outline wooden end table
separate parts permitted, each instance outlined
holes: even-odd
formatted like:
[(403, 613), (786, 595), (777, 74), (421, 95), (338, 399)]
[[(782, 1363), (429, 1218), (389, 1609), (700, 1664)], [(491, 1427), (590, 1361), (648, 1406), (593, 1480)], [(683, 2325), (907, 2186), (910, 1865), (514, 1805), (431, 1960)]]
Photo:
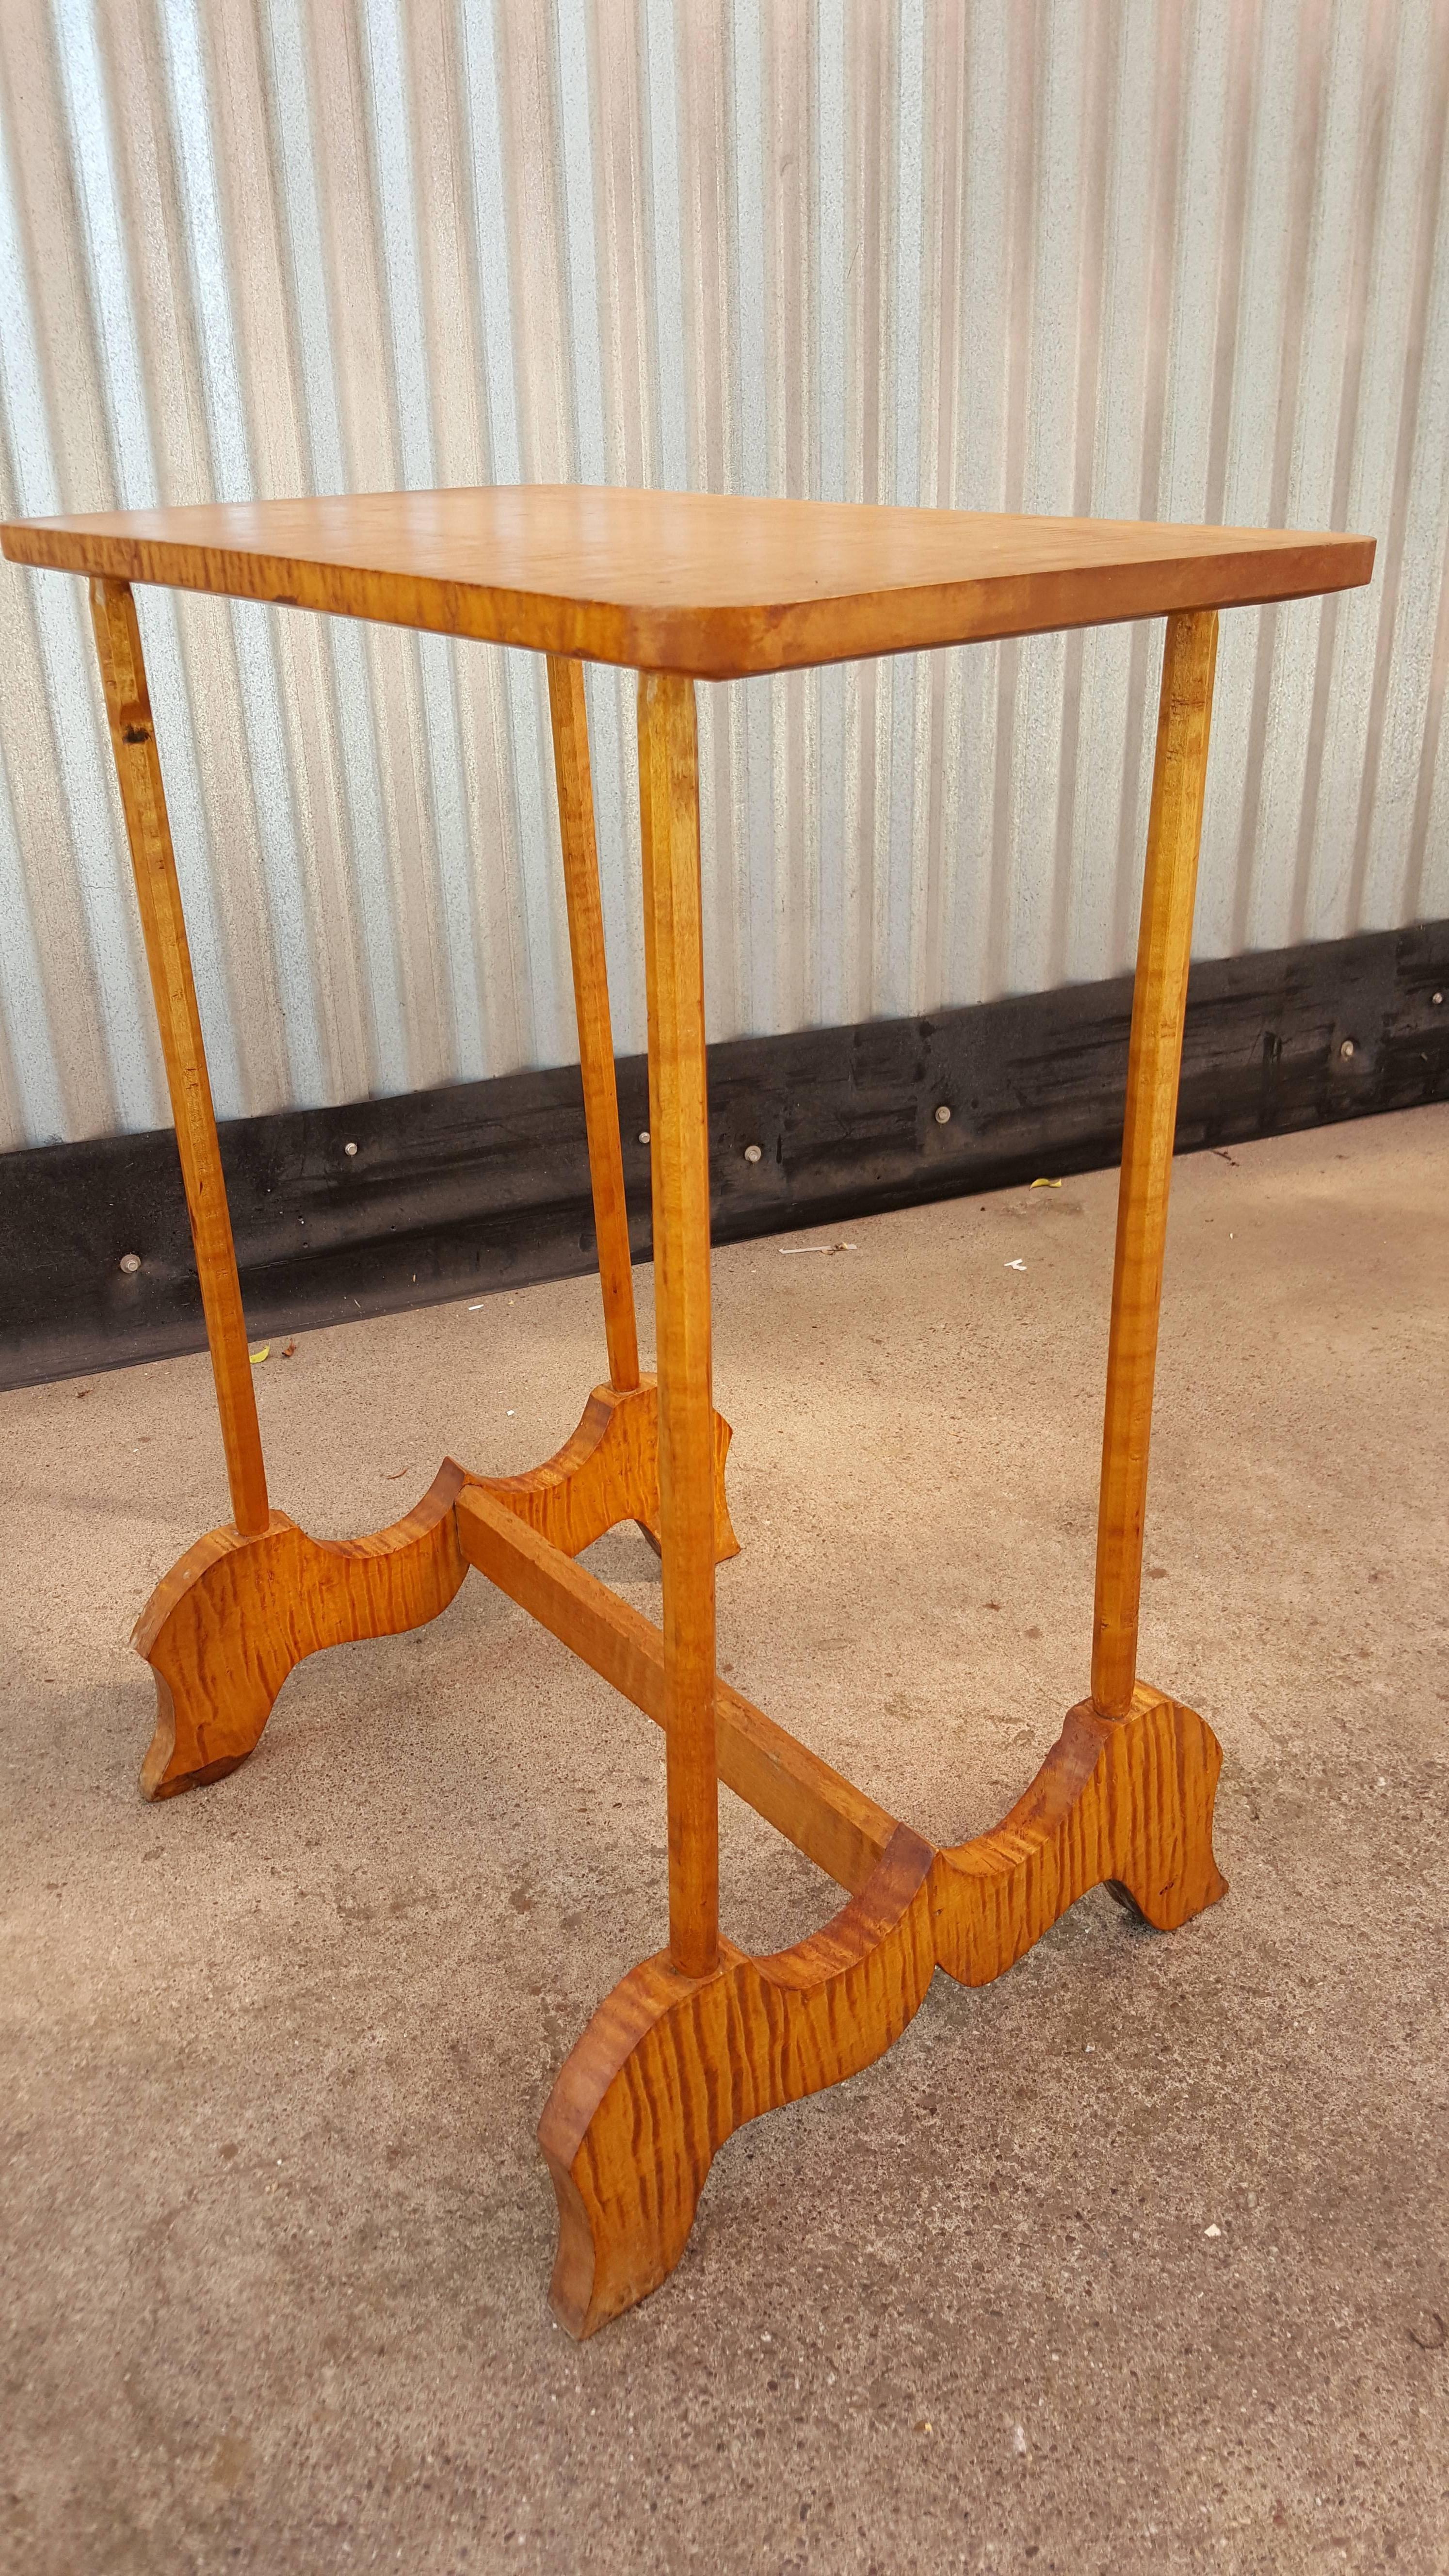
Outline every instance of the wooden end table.
[[(1104, 1881), (1159, 1929), (1174, 1929), (1225, 1893), (1210, 1841), (1220, 1747), (1201, 1717), (1137, 1677), (1136, 1652), (1153, 1374), (1219, 607), (1337, 591), (1369, 579), (1373, 542), (1349, 537), (551, 487), (508, 487), (164, 510), (7, 524), (2, 546), (13, 561), (86, 575), (200, 1279), (234, 1517), (196, 1542), (152, 1593), (133, 1640), (156, 1674), (158, 1716), (141, 1784), (152, 1799), (220, 1780), (253, 1750), (287, 1673), (322, 1646), (414, 1628), (440, 1612), (474, 1566), (663, 1728), (667, 1758), (669, 1945), (614, 1988), (563, 2065), (538, 2131), (560, 2209), (552, 2305), (579, 2336), (653, 2291), (680, 2258), (714, 2151), (745, 2120), (850, 2076), (889, 2048), (919, 2008), (936, 1967), (972, 1986), (997, 1977), (1084, 1891)], [(1167, 625), (1129, 1060), (1101, 1476), (1091, 1683), (1028, 1791), (994, 1831), (939, 1849), (864, 1795), (717, 1676), (714, 1565), (737, 1551), (723, 1492), (729, 1429), (712, 1407), (706, 1082), (694, 682), (1162, 614)], [(388, 1529), (341, 1544), (317, 1542), (269, 1504), (230, 1219), (131, 585), (140, 582), (235, 596), (524, 647), (546, 654), (609, 1374), (561, 1452), (530, 1474), (489, 1479), (447, 1460), (419, 1505)], [(580, 665), (590, 659), (637, 669), (658, 1379), (639, 1368)], [(839, 1883), (849, 1900), (818, 1933), (773, 1957), (746, 1956), (719, 1932), (717, 1790), (721, 1779)], [(654, 1536), (662, 1556), (663, 1632), (574, 1561), (606, 1529), (630, 1519)]]

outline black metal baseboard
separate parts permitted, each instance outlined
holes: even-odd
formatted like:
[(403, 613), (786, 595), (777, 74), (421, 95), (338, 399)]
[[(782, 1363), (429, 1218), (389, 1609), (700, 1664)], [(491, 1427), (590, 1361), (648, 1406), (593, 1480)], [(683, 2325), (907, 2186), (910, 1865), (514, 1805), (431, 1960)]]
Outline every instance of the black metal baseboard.
[[(723, 1043), (709, 1049), (714, 1236), (723, 1242), (1117, 1163), (1119, 1155), (1132, 984), (1125, 978), (910, 1019)], [(585, 1271), (595, 1262), (579, 1072), (569, 1067), (312, 1112), (290, 1112), (225, 1124), (220, 1138), (249, 1325), (257, 1335), (326, 1324)], [(1193, 1150), (1449, 1097), (1449, 920), (1413, 929), (1199, 965), (1192, 975), (1176, 1149)], [(16, 1386), (200, 1349), (205, 1340), (174, 1139), (169, 1129), (0, 1156), (0, 1386)], [(650, 1252), (647, 1066), (636, 1057), (618, 1066), (635, 1257)]]

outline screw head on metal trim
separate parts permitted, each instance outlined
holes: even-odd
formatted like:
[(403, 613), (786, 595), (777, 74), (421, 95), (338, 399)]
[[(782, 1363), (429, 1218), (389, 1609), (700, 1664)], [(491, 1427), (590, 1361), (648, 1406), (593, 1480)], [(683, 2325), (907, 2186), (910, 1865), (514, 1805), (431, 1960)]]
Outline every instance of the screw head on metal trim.
[(762, 1159), (762, 1147), (756, 1143), (752, 1143), (744, 1148), (744, 1159), (748, 1165), (757, 1165)]
[(1339, 1051), (1340, 1058), (1344, 1060), (1351, 1059), (1355, 1053), (1355, 1043), (1351, 1038), (1347, 1038), (1341, 1043)]
[(344, 1146), (344, 1152), (347, 1157), (355, 1157), (358, 1152), (358, 1144), (354, 1141), (348, 1141)]
[(934, 1111), (935, 1122), (939, 1125), (944, 1126), (951, 1122), (952, 1112), (949, 1106), (941, 1103)]
[(638, 1143), (642, 1146), (648, 1146), (651, 1141), (651, 1132), (646, 1128), (638, 1133)]
[(121, 1271), (129, 1276), (139, 1272), (142, 1265), (140, 1254), (129, 1252), (120, 1257), (119, 1266)]

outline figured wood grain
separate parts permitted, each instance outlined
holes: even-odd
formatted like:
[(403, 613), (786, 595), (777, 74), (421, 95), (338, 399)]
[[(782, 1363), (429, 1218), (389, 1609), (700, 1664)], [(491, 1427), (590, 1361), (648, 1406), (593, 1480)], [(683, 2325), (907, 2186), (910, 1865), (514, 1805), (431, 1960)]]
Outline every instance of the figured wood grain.
[[(317, 1542), (283, 1514), (271, 1514), (266, 1531), (244, 1538), (233, 1528), (214, 1530), (195, 1543), (155, 1588), (131, 1639), (156, 1674), (158, 1711), (155, 1734), (141, 1774), (144, 1795), (170, 1795), (224, 1776), (255, 1748), (283, 1683), (299, 1661), (326, 1646), (422, 1625), (450, 1603), (467, 1569), (453, 1513), (466, 1471), (448, 1460), (414, 1511), (380, 1532), (345, 1542)], [(521, 1476), (478, 1481), (476, 1489), (571, 1556), (619, 1522), (657, 1518), (656, 1401), (652, 1378), (624, 1395), (607, 1386), (594, 1390), (578, 1427), (554, 1458)], [(723, 1490), (730, 1426), (714, 1418), (716, 1541), (722, 1556), (738, 1553)]]
[[(661, 1631), (637, 1609), (567, 1556), (501, 1496), (497, 1484), (468, 1480), (455, 1505), (459, 1542), (468, 1561), (659, 1726), (666, 1725), (665, 1650)], [(842, 1886), (857, 1891), (869, 1877), (897, 1826), (894, 1819), (716, 1675), (712, 1697), (717, 1776)]]
[(931, 1874), (934, 1936), (937, 1961), (953, 1978), (972, 1986), (988, 1983), (1028, 1952), (1046, 1929), (1091, 1888), (1104, 1883), (1126, 1891), (1143, 1917), (1160, 1930), (1174, 1930), (1227, 1892), (1212, 1851), (1212, 1816), (1222, 1753), (1210, 1729), (1194, 1711), (1140, 1686), (1126, 1719), (1105, 1718), (1086, 1701), (1068, 1713), (1062, 1734), (1029, 1788), (998, 1827), (964, 1844), (939, 1850)]
[(865, 1887), (821, 1931), (781, 1954), (753, 1959), (724, 1943), (716, 1972), (701, 1980), (682, 1976), (665, 1957), (646, 1962), (627, 1976), (600, 2008), (561, 2070), (540, 2125), (539, 2140), (554, 2181), (561, 2225), (551, 2300), (561, 2324), (584, 2337), (656, 2288), (680, 2258), (711, 2161), (725, 2139), (753, 2117), (846, 2079), (883, 2054), (912, 2019), (925, 1994), (934, 1968), (929, 1895), (932, 1848), (906, 1827), (898, 1827)]
[[(658, 1545), (659, 1499), (656, 1378), (649, 1374), (631, 1391), (605, 1385), (593, 1389), (578, 1427), (555, 1456), (537, 1468), (503, 1478), (470, 1477), (470, 1483), (490, 1493), (567, 1555), (575, 1556), (620, 1522), (633, 1518)], [(718, 1562), (740, 1553), (725, 1495), (725, 1466), (732, 1433), (729, 1424), (715, 1412), (712, 1418), (714, 1546)]]
[(1170, 618), (1166, 635), (1134, 994), (1115, 1251), (1098, 1523), (1092, 1675), (1092, 1703), (1106, 1716), (1126, 1715), (1136, 1680), (1142, 1559), (1152, 1408), (1166, 1234), (1217, 642), (1217, 616), (1201, 613)]
[(201, 1027), (134, 601), (124, 583), (97, 581), (91, 584), (92, 619), (199, 1278), (235, 1527), (245, 1536), (257, 1536), (269, 1527), (269, 1505), (245, 1322)]
[[(366, 504), (267, 505), (268, 542), (307, 541), (307, 562), (228, 543), (267, 514), (188, 514), (188, 525), (7, 529), (7, 552), (93, 571), (97, 637), (196, 1238), (238, 1525), (200, 1541), (157, 1589), (135, 1637), (157, 1675), (158, 1721), (142, 1784), (155, 1797), (223, 1776), (253, 1749), (286, 1673), (318, 1647), (413, 1626), (438, 1614), (473, 1563), (663, 1727), (669, 1810), (669, 1950), (622, 1981), (564, 2064), (540, 2131), (561, 2214), (554, 2305), (571, 2332), (586, 2334), (655, 2287), (679, 2259), (714, 2152), (742, 2121), (849, 2077), (893, 2044), (922, 2002), (936, 1964), (969, 1985), (1000, 1975), (1089, 1887), (1104, 1882), (1155, 1926), (1172, 1929), (1225, 1893), (1210, 1841), (1220, 1750), (1202, 1719), (1134, 1678), (1148, 1428), (1219, 598), (1269, 598), (1366, 579), (1373, 550), (1355, 541), (903, 514), (661, 496), (529, 494), (375, 496)], [(694, 691), (681, 669), (754, 669), (1170, 609), (1133, 1024), (1104, 1444), (1092, 1702), (1073, 1710), (1036, 1780), (999, 1828), (936, 1851), (729, 1689), (714, 1671), (714, 1559), (734, 1548), (721, 1482), (728, 1431), (713, 1411), (710, 1380), (709, 1215)], [(324, 1545), (268, 1509), (216, 1137), (124, 554), (130, 574), (638, 662), (659, 1383), (639, 1379), (580, 673), (550, 669), (560, 805), (611, 1376), (558, 1456), (524, 1477), (473, 1480), (449, 1460), (414, 1514), (370, 1538)], [(824, 1930), (772, 1958), (752, 1959), (718, 1938), (718, 1779), (723, 1778), (853, 1893)], [(662, 1632), (573, 1561), (596, 1535), (626, 1516), (657, 1532), (663, 1558)]]
[(1333, 591), (1368, 581), (1374, 541), (1350, 535), (975, 513), (750, 497), (537, 485), (236, 503), (4, 523), (0, 543), (10, 560), (80, 573), (247, 597), (623, 665), (715, 679), (997, 637)]
[(549, 656), (548, 681), (576, 1017), (601, 1288), (611, 1383), (622, 1391), (638, 1386), (640, 1373), (593, 802), (583, 668), (578, 662)]
[(751, 1959), (724, 1942), (715, 1975), (682, 1978), (664, 1957), (643, 1962), (604, 2001), (561, 2070), (538, 2133), (557, 2196), (560, 2230), (551, 2301), (567, 2330), (584, 2337), (658, 2286), (681, 2256), (712, 2159), (725, 2138), (751, 2117), (851, 2076), (895, 2042), (921, 2004), (936, 1965), (963, 1983), (981, 1985), (1010, 1968), (1077, 1897), (1104, 1881), (1160, 1929), (1174, 1929), (1226, 1893), (1211, 1850), (1212, 1807), (1221, 1754), (1212, 1733), (1196, 1714), (1143, 1687), (1125, 1720), (1104, 1719), (1086, 1703), (1074, 1710), (1032, 1786), (1000, 1826), (964, 1845), (937, 1850), (905, 1826), (896, 1827), (852, 1903), (811, 1938), (772, 1958)]
[(273, 1514), (264, 1533), (245, 1537), (232, 1528), (214, 1530), (196, 1543), (158, 1585), (133, 1631), (132, 1644), (154, 1670), (157, 1689), (157, 1726), (141, 1772), (141, 1788), (147, 1798), (167, 1797), (226, 1776), (255, 1748), (284, 1680), (301, 1660), (325, 1647), (419, 1627), (437, 1616), (454, 1597), (468, 1569), (458, 1541), (453, 1509), (464, 1471), (448, 1460), (415, 1510), (382, 1531), (345, 1542), (318, 1542), (282, 1514)]
[(670, 1952), (679, 1973), (699, 1977), (714, 1968), (718, 1944), (718, 1810), (715, 1753), (715, 1556), (712, 1481), (710, 1213), (695, 697), (692, 681), (644, 673), (639, 680), (638, 718), (649, 1071), (658, 1408), (659, 1536), (662, 1564)]

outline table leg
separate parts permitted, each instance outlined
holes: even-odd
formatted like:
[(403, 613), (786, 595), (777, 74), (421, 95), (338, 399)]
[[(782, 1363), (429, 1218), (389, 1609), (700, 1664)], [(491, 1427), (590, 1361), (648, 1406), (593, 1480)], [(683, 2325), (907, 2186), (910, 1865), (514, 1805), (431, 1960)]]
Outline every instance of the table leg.
[[(466, 1573), (454, 1508), (465, 1472), (449, 1460), (415, 1509), (387, 1528), (356, 1540), (320, 1543), (269, 1507), (247, 1336), (206, 1063), (135, 610), (128, 584), (96, 581), (91, 587), (95, 631), (196, 1254), (232, 1499), (233, 1523), (201, 1537), (156, 1588), (132, 1636), (156, 1676), (158, 1720), (140, 1775), (145, 1795), (160, 1798), (225, 1777), (255, 1748), (283, 1682), (300, 1659), (329, 1645), (415, 1627), (440, 1613)], [(556, 1544), (574, 1552), (626, 1517), (652, 1532), (661, 1510), (654, 1389), (638, 1370), (582, 701), (577, 665), (561, 665), (555, 703), (564, 838), (612, 1383), (593, 1394), (577, 1431), (556, 1457), (525, 1476), (496, 1480), (494, 1491)], [(729, 1426), (706, 1414), (710, 1556), (736, 1553), (722, 1486)]]
[(1135, 1686), (1146, 1487), (1163, 1266), (1217, 639), (1215, 611), (1173, 615), (1167, 626), (1134, 998), (1115, 1256), (1098, 1527), (1092, 1705), (1104, 1717), (1125, 1718), (1132, 1707)]
[(715, 1541), (711, 1375), (710, 1230), (695, 686), (679, 676), (645, 673), (639, 685), (639, 743), (647, 989), (659, 1430), (659, 1480), (664, 1629), (670, 1960), (675, 1971), (694, 1978), (711, 1974), (718, 1958), (718, 1792), (715, 1740)]
[(319, 1544), (269, 1507), (248, 1342), (214, 1113), (134, 601), (129, 584), (97, 580), (91, 584), (93, 622), (196, 1257), (234, 1517), (196, 1543), (154, 1590), (132, 1639), (156, 1675), (158, 1721), (140, 1776), (144, 1795), (158, 1798), (223, 1777), (255, 1747), (283, 1678), (302, 1656), (325, 1644), (401, 1630), (438, 1615), (465, 1575), (452, 1509), (463, 1471), (448, 1464), (415, 1510), (391, 1528), (359, 1541)]
[[(681, 2255), (712, 2154), (741, 2122), (845, 2077), (889, 2048), (921, 2003), (935, 1967), (972, 1986), (1000, 1975), (1083, 1892), (1104, 1882), (1160, 1930), (1175, 1930), (1226, 1892), (1211, 1846), (1220, 1749), (1200, 1716), (1135, 1682), (1135, 1618), (1146, 1437), (1215, 634), (1213, 618), (1182, 617), (1170, 624), (1136, 1007), (1114, 1308), (1103, 1519), (1107, 1623), (1130, 1609), (1125, 1676), (1116, 1706), (1076, 1707), (1036, 1779), (996, 1831), (941, 1850), (878, 1817), (871, 1846), (880, 1856), (848, 1906), (817, 1934), (772, 1958), (748, 1959), (717, 1935), (716, 1757), (704, 1705), (713, 1685), (713, 1593), (708, 1511), (709, 1341), (708, 1211), (693, 684), (673, 678), (641, 679), (640, 726), (660, 1390), (660, 1471), (665, 1591), (663, 1650), (593, 1587), (460, 1497), (468, 1554), (666, 1726), (670, 1817), (670, 1951), (631, 1970), (600, 2007), (561, 2070), (538, 2132), (555, 2183), (560, 2226), (552, 2305), (569, 2332), (585, 2336), (657, 2287)], [(761, 1812), (786, 1813), (771, 1782)]]
[(1092, 1699), (1074, 1708), (1038, 1777), (996, 1833), (939, 1852), (933, 1879), (937, 1962), (968, 1985), (982, 1982), (1028, 1948), (1050, 1918), (1088, 1884), (1099, 1882), (1159, 1930), (1175, 1930), (1227, 1892), (1212, 1847), (1213, 1809), (1222, 1751), (1200, 1715), (1139, 1681), (1136, 1666), (1143, 1532), (1153, 1381), (1216, 645), (1216, 614), (1193, 611), (1168, 621), (1133, 1013), (1115, 1259), (1099, 1519)]
[(621, 1392), (638, 1387), (640, 1375), (591, 780), (583, 667), (577, 660), (548, 656), (548, 679), (572, 967), (597, 1245), (611, 1385)]
[(246, 1330), (208, 1073), (134, 601), (129, 584), (98, 580), (90, 583), (93, 622), (198, 1270), (236, 1531), (247, 1537), (268, 1527), (269, 1506)]

